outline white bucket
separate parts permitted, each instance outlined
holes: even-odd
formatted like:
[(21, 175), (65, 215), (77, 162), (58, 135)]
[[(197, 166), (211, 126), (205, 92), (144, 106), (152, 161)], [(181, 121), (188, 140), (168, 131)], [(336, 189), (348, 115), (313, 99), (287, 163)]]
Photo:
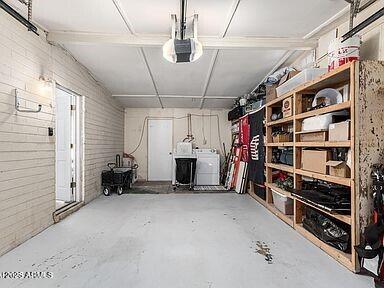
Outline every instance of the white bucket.
[(334, 39), (330, 44), (328, 50), (328, 72), (344, 64), (355, 60), (359, 60), (360, 56), (360, 52), (361, 40), (360, 36), (356, 35), (341, 43), (341, 38)]

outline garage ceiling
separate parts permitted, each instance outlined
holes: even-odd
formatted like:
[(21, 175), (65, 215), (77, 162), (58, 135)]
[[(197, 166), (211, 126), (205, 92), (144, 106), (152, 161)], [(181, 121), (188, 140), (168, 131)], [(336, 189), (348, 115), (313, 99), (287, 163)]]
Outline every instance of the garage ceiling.
[[(197, 62), (185, 64), (173, 64), (166, 61), (162, 56), (161, 44), (170, 36), (170, 14), (174, 13), (179, 15), (179, 0), (37, 0), (33, 0), (33, 20), (50, 32), (48, 38), (63, 45), (83, 64), (92, 72), (95, 76), (125, 107), (204, 108), (231, 108), (234, 98), (250, 92), (285, 55), (289, 50), (310, 49), (311, 42), (305, 42), (302, 38), (348, 5), (345, 0), (209, 0), (188, 0), (188, 16), (199, 13), (198, 34), (203, 43), (214, 43), (205, 45), (204, 54)], [(7, 0), (6, 2), (24, 11), (24, 7), (16, 0)], [(139, 43), (132, 44), (132, 40), (140, 39)], [(292, 40), (294, 44), (286, 42)]]

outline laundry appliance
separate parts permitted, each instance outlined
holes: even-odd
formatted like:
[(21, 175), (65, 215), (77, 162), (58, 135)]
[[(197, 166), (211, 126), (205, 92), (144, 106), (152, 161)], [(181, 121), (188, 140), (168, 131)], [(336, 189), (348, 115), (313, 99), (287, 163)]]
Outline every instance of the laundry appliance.
[(195, 183), (196, 186), (207, 185), (220, 185), (220, 156), (215, 149), (194, 149), (195, 154), (197, 158), (196, 168)]

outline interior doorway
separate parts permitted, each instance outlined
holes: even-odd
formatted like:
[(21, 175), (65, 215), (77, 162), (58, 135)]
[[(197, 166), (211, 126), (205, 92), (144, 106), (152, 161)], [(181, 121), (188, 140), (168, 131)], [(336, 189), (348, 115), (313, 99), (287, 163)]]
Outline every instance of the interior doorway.
[(172, 177), (172, 164), (173, 120), (169, 119), (149, 119), (148, 122), (148, 181), (171, 181)]
[(82, 97), (61, 86), (56, 84), (55, 92), (56, 108), (56, 169), (55, 173), (56, 179), (56, 211), (64, 207), (75, 202), (82, 202), (81, 179), (81, 155), (82, 150), (81, 139), (81, 99)]

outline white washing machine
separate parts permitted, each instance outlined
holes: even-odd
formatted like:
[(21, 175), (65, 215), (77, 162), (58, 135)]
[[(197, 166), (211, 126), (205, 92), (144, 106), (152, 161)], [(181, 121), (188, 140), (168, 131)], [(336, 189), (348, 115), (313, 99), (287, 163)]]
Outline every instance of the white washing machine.
[(200, 185), (220, 185), (220, 156), (215, 149), (194, 149), (197, 160), (196, 166), (195, 185), (199, 186)]

